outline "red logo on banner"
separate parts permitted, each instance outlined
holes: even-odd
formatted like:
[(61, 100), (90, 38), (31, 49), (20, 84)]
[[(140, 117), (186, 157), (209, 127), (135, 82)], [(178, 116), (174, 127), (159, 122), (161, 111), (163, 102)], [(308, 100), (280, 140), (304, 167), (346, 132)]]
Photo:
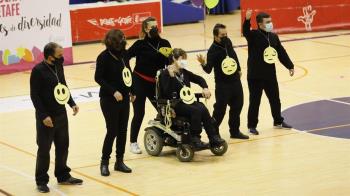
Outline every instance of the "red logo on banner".
[(91, 8), (79, 8), (71, 10), (72, 32), (73, 42), (81, 42), (94, 41), (101, 40), (104, 36), (107, 31), (114, 28), (123, 30), (126, 37), (138, 37), (140, 30), (142, 21), (151, 16), (156, 18), (160, 24), (159, 23), (159, 28), (162, 29), (161, 23), (162, 19), (161, 12), (161, 7), (160, 2), (142, 2), (144, 3), (126, 4), (117, 4), (112, 6), (100, 7), (102, 6)]
[(135, 13), (130, 16), (131, 15), (129, 15), (125, 17), (112, 18), (108, 18), (90, 19), (86, 21), (98, 28), (105, 30), (108, 30), (112, 28), (115, 28), (123, 30), (127, 30), (132, 28), (137, 24), (141, 24), (146, 18), (151, 16), (151, 14), (150, 12), (147, 12), (143, 13)]
[[(244, 21), (247, 8), (253, 9), (253, 20), (258, 12), (266, 12), (272, 16), (272, 20), (274, 24), (275, 33), (309, 32), (312, 31), (321, 31), (339, 29), (350, 29), (350, 5), (350, 0), (297, 0), (299, 1), (291, 0), (275, 0), (256, 1), (241, 0), (241, 20)], [(253, 28), (258, 28), (254, 19), (251, 23)]]

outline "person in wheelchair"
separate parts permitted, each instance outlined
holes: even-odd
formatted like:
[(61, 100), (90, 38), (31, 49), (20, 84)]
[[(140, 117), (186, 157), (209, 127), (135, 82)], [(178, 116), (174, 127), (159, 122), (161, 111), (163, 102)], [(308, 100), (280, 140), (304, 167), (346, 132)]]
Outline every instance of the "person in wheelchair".
[(197, 84), (203, 88), (202, 94), (204, 98), (209, 99), (211, 95), (206, 82), (203, 78), (187, 70), (186, 71), (187, 63), (187, 54), (183, 49), (175, 48), (170, 56), (169, 55), (171, 65), (162, 71), (159, 78), (160, 89), (162, 97), (162, 99), (182, 99), (175, 106), (174, 108), (176, 116), (180, 116), (189, 120), (190, 126), (190, 133), (194, 147), (198, 149), (208, 148), (208, 144), (206, 144), (200, 140), (200, 135), (202, 131), (202, 125), (203, 125), (209, 139), (210, 146), (215, 146), (220, 145), (226, 141), (219, 136), (218, 128), (214, 127), (213, 120), (208, 110), (202, 102), (195, 101), (195, 96), (190, 87), (191, 82)]

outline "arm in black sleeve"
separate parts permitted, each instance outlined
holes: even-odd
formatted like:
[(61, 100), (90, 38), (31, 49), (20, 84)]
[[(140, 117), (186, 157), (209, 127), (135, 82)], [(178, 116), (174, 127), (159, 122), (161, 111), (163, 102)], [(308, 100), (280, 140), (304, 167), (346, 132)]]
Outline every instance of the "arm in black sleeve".
[(243, 36), (248, 40), (246, 41), (250, 41), (252, 38), (252, 33), (251, 29), (250, 18), (249, 20), (245, 19), (243, 25)]
[(237, 63), (237, 70), (240, 71), (241, 71), (240, 63), (237, 55), (235, 51), (233, 49), (234, 58), (233, 56), (234, 59)]
[(282, 45), (278, 37), (278, 35), (276, 35), (277, 39), (278, 42), (277, 47), (276, 49), (278, 53), (278, 57), (281, 63), (288, 69), (294, 69), (294, 65), (288, 55), (285, 49)]
[(233, 55), (233, 59), (236, 61), (237, 65), (237, 70), (240, 71), (241, 71), (240, 63), (237, 55), (235, 51), (232, 43), (230, 39), (230, 47), (232, 47)]
[[(134, 83), (133, 82), (130, 88), (130, 94), (135, 95)], [(125, 63), (127, 68), (130, 70), (130, 71), (132, 75), (132, 72), (128, 59)], [(125, 61), (125, 58), (124, 59)]]
[(112, 95), (118, 90), (111, 85), (105, 80), (104, 76), (106, 69), (105, 71), (104, 61), (100, 55), (97, 59), (96, 63), (95, 80), (100, 86), (106, 90)]
[(167, 47), (171, 48), (171, 45), (169, 41), (167, 40), (165, 40), (165, 47)]
[[(72, 107), (76, 105), (76, 104), (73, 99), (71, 94), (70, 93), (70, 97), (68, 101), (69, 106)], [(64, 71), (63, 66), (64, 65), (60, 66), (61, 72), (62, 70), (63, 79), (62, 83), (68, 87), (67, 83), (66, 83)]]
[(140, 49), (138, 49), (140, 41), (138, 39), (127, 51), (127, 56), (129, 60), (134, 57), (137, 56), (138, 50)]
[(208, 74), (210, 74), (213, 68), (214, 64), (215, 63), (216, 63), (215, 59), (215, 55), (209, 51), (208, 50), (207, 59), (207, 63), (203, 65), (202, 66), (203, 70)]
[(197, 75), (191, 72), (186, 70), (186, 71), (189, 76), (190, 83), (191, 82), (192, 82), (196, 84), (197, 84), (203, 88), (208, 88), (208, 86), (206, 82), (203, 77)]
[(40, 78), (40, 74), (39, 72), (35, 67), (32, 71), (30, 78), (30, 96), (36, 111), (38, 112), (40, 119), (44, 120), (45, 118), (49, 116), (44, 106), (40, 97), (39, 93), (42, 89), (41, 88), (41, 82), (42, 78)]

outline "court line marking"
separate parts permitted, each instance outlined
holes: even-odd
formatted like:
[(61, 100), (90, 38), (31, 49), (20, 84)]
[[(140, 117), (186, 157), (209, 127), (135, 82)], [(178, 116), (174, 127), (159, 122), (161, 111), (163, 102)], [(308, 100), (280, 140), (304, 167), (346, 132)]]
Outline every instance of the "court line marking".
[(326, 127), (313, 129), (307, 130), (305, 131), (308, 132), (320, 131), (323, 130), (332, 129), (346, 127), (350, 127), (350, 124), (345, 124), (343, 125), (339, 125)]
[[(308, 97), (316, 99), (316, 101), (327, 101), (341, 104), (348, 105), (350, 106), (350, 103), (345, 102), (332, 99), (327, 98), (320, 96), (314, 95), (310, 93), (306, 93), (300, 92), (294, 90), (290, 90), (290, 89), (283, 87), (285, 88), (281, 88), (280, 91), (283, 91), (292, 93), (296, 95), (304, 96), (308, 96)], [(315, 101), (311, 101), (302, 103), (302, 104), (311, 103), (309, 102), (313, 102)], [(296, 106), (298, 105), (294, 105), (295, 106), (291, 106), (290, 108)], [(299, 105), (301, 104), (297, 104)]]
[[(292, 132), (290, 133), (282, 134), (270, 136), (265, 137), (253, 138), (255, 139), (251, 138), (249, 140), (245, 140), (239, 141), (238, 140), (234, 142), (228, 142), (228, 146), (229, 144), (230, 146), (235, 144), (251, 142), (259, 141), (261, 140), (274, 138), (279, 137), (291, 135), (300, 134), (299, 132)], [(142, 157), (136, 158), (126, 159), (124, 160), (125, 162), (130, 161), (145, 159), (151, 158), (155, 156), (147, 155)], [(99, 166), (99, 164), (90, 164), (92, 165), (88, 165), (75, 168), (73, 169), (81, 169), (93, 167)]]
[(13, 195), (7, 192), (2, 189), (0, 189), (0, 193), (1, 193), (6, 196), (11, 196)]
[(327, 45), (336, 46), (341, 47), (350, 48), (350, 46), (339, 44), (329, 42), (325, 42), (319, 41), (310, 40), (311, 42)]
[(338, 58), (349, 57), (350, 55), (340, 55), (342, 56), (337, 56), (327, 57), (319, 58), (309, 59), (297, 61), (295, 62), (307, 62), (318, 61), (325, 60), (334, 59)]
[[(10, 167), (4, 165), (0, 165), (0, 169), (1, 168), (5, 170), (10, 171), (19, 175), (26, 178), (31, 180), (35, 180), (34, 176), (32, 176), (21, 171)], [(56, 192), (60, 195), (62, 196), (66, 196), (67, 195), (63, 192), (52, 186), (48, 185), (48, 187)]]
[[(301, 130), (293, 128), (292, 130), (291, 128), (291, 131), (303, 134), (310, 136), (317, 137), (325, 138), (329, 140), (341, 140), (343, 141), (348, 140), (350, 139), (344, 138), (335, 137), (323, 135), (310, 133), (306, 131)], [(295, 107), (300, 106), (298, 105), (310, 103), (317, 101), (332, 101), (329, 99), (330, 100), (322, 99), (318, 99), (316, 100), (310, 101), (299, 104), (294, 105), (286, 107), (287, 108), (284, 108), (282, 112), (292, 108)], [(347, 102), (341, 102), (341, 104), (345, 104)]]
[(123, 192), (134, 196), (138, 196), (139, 195), (128, 190), (118, 186), (116, 186), (112, 184), (99, 179), (88, 175), (84, 173), (80, 172), (75, 169), (74, 168), (74, 172), (72, 168), (72, 170), (73, 172), (82, 176), (89, 179), (99, 183), (103, 184), (107, 186), (112, 187), (116, 189), (118, 189), (118, 190)]
[(284, 81), (280, 81), (280, 83), (286, 83), (298, 80), (303, 78), (307, 76), (309, 72), (308, 73), (308, 69), (300, 65), (294, 64), (294, 66), (299, 68), (302, 69), (304, 73), (300, 76), (296, 77), (293, 77), (292, 79)]
[[(134, 193), (123, 188), (109, 183), (103, 181), (88, 175), (81, 172), (77, 171), (73, 169), (72, 168), (72, 172), (85, 177), (91, 180), (109, 187), (125, 193), (130, 194), (128, 195), (138, 196), (138, 194)], [(34, 154), (24, 150), (12, 145), (6, 143), (2, 141), (0, 141), (0, 145), (1, 144), (10, 148), (26, 154), (31, 156), (35, 158), (36, 158), (36, 154), (35, 156)], [(54, 164), (54, 162), (52, 161), (50, 161), (50, 164)]]

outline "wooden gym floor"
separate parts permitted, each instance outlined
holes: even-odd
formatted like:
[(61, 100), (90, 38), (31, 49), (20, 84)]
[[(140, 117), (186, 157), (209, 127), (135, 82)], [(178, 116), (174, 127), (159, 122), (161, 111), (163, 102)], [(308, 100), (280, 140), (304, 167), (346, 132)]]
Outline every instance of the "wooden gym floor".
[[(246, 141), (229, 139), (228, 126), (226, 117), (221, 127), (221, 134), (229, 143), (229, 151), (222, 157), (215, 157), (208, 151), (197, 152), (192, 163), (179, 163), (173, 149), (166, 148), (161, 157), (149, 157), (143, 147), (143, 130), (147, 125), (147, 121), (155, 117), (156, 111), (147, 102), (146, 115), (139, 136), (139, 142), (144, 150), (142, 155), (131, 154), (127, 142), (126, 164), (133, 169), (133, 174), (124, 174), (112, 171), (110, 177), (101, 177), (99, 173), (99, 165), (102, 144), (105, 133), (105, 127), (96, 92), (97, 85), (93, 79), (95, 58), (104, 47), (100, 44), (89, 44), (74, 46), (74, 54), (75, 62), (88, 62), (65, 68), (66, 78), (73, 93), (79, 93), (81, 89), (87, 89), (95, 92), (89, 94), (91, 99), (77, 100), (81, 110), (78, 116), (74, 117), (69, 109), (70, 132), (69, 165), (72, 169), (72, 175), (84, 180), (83, 186), (61, 186), (57, 184), (53, 174), (53, 164), (49, 167), (51, 195), (233, 195), (350, 195), (350, 143), (348, 139), (322, 136), (313, 133), (319, 130), (327, 130), (331, 133), (333, 128), (342, 127), (342, 133), (350, 133), (350, 112), (339, 114), (338, 110), (330, 109), (320, 112), (317, 105), (311, 115), (302, 115), (311, 112), (302, 110), (307, 107), (300, 106), (301, 110), (290, 117), (287, 121), (293, 125), (312, 124), (312, 128), (302, 131), (294, 130), (273, 130), (268, 100), (263, 96), (260, 112), (260, 122), (258, 126), (261, 134)], [(288, 72), (281, 64), (277, 64), (277, 69), (283, 110), (292, 109), (300, 104), (323, 100), (327, 100), (335, 104), (340, 108), (350, 110), (350, 104), (345, 101), (331, 101), (340, 97), (350, 97), (350, 31), (330, 31), (314, 33), (280, 35), (281, 40), (288, 41), (283, 43), (295, 65), (296, 73), (294, 77), (289, 77)], [(0, 194), (23, 195), (41, 195), (35, 190), (34, 174), (36, 154), (35, 127), (34, 111), (28, 101), (30, 71), (0, 76)], [(190, 70), (205, 77), (213, 94), (214, 90), (213, 74), (205, 75), (196, 61), (195, 55), (202, 52), (193, 52), (210, 46), (212, 39), (211, 29), (217, 21), (228, 25), (229, 35), (235, 45), (241, 46), (235, 49), (242, 65), (245, 103), (241, 116), (241, 130), (247, 134), (246, 122), (248, 99), (246, 72), (247, 48), (245, 39), (240, 36), (240, 12), (231, 15), (221, 16), (209, 16), (205, 22), (206, 32), (203, 22), (199, 23), (171, 26), (166, 27), (162, 36), (170, 40), (173, 47), (181, 47), (189, 52)], [(321, 119), (326, 119), (336, 123), (331, 126), (323, 126)], [(211, 112), (215, 96), (207, 102)], [(344, 123), (335, 122), (339, 118), (349, 119)], [(23, 107), (16, 104), (19, 100), (26, 103)], [(128, 40), (128, 46), (132, 44), (135, 40)], [(54, 158), (54, 146), (51, 151)]]

